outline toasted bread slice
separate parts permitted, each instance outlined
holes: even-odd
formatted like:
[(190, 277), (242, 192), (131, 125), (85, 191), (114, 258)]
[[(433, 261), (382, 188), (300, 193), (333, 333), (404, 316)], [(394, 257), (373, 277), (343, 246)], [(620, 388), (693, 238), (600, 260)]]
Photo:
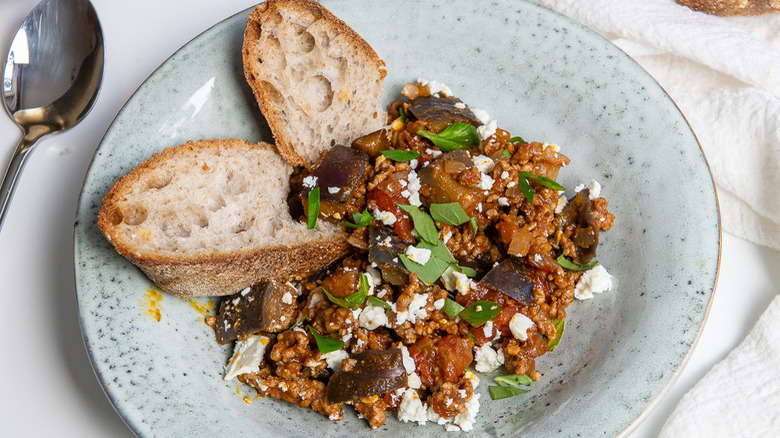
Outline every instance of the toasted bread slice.
[(780, 13), (780, 0), (678, 0), (683, 4), (694, 10), (714, 15), (725, 16), (739, 16), (760, 15), (774, 13)]
[(366, 41), (340, 19), (313, 0), (269, 0), (257, 7), (248, 17), (243, 46), (243, 63), (246, 78), (273, 133), (277, 149), (289, 164), (310, 167), (319, 160), (321, 153), (336, 144), (350, 145), (351, 140), (380, 128), (387, 123), (387, 116), (380, 103), (383, 92), (383, 80), (386, 74), (384, 63)]
[(163, 290), (182, 296), (208, 296), (229, 295), (262, 280), (287, 280), (306, 277), (320, 270), (346, 254), (348, 246), (339, 226), (319, 220), (314, 230), (306, 230), (306, 224), (291, 216), (287, 204), (290, 176), (294, 170), (267, 144), (251, 144), (240, 139), (192, 141), (157, 153), (123, 177), (113, 186), (103, 200), (98, 219), (99, 228), (119, 253), (136, 265)]

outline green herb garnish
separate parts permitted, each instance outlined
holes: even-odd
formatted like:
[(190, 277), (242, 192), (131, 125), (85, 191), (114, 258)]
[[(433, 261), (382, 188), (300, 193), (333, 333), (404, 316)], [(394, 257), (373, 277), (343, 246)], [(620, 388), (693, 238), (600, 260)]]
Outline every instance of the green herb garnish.
[(418, 278), (428, 284), (432, 284), (436, 282), (451, 264), (432, 256), (429, 258), (428, 262), (423, 265), (413, 261), (404, 254), (400, 254), (399, 257), (406, 269), (417, 274)]
[(533, 202), (535, 193), (531, 187), (530, 188), (529, 180), (533, 180), (547, 188), (559, 191), (563, 191), (566, 189), (552, 179), (542, 176), (537, 176), (525, 171), (518, 172), (519, 178), (518, 186), (530, 204), (533, 205)]
[(455, 301), (449, 298), (445, 298), (445, 303), (443, 309), (445, 313), (450, 317), (453, 318), (462, 312), (465, 308)]
[(358, 305), (363, 303), (366, 299), (369, 286), (368, 281), (364, 273), (360, 275), (358, 292), (350, 295), (344, 298), (338, 298), (329, 293), (324, 287), (319, 287), (323, 290), (330, 301), (340, 306), (354, 311), (360, 307)]
[(529, 392), (530, 388), (527, 389), (508, 386), (507, 387), (497, 386), (489, 386), (489, 392), (492, 400), (498, 400), (512, 397), (521, 394)]
[(502, 153), (503, 156), (510, 159), (511, 155), (508, 150), (503, 150)]
[(379, 152), (386, 157), (394, 161), (399, 162), (407, 162), (417, 158), (421, 155), (416, 151), (410, 150), (383, 150)]
[(399, 114), (401, 120), (404, 124), (408, 123), (409, 119), (403, 106), (399, 106), (398, 108)]
[(445, 152), (449, 152), (458, 149), (467, 149), (479, 144), (479, 136), (475, 127), (471, 124), (460, 122), (455, 122), (437, 134), (421, 129), (417, 131), (417, 134), (430, 140), (441, 150)]
[(500, 306), (496, 303), (488, 300), (481, 300), (473, 303), (466, 307), (460, 314), (461, 318), (471, 325), (473, 327), (480, 327), (500, 314), (502, 310)]
[(433, 220), (430, 215), (422, 211), (417, 206), (397, 204), (399, 208), (410, 215), (414, 225), (414, 229), (420, 238), (431, 243), (435, 243), (438, 239), (438, 233)]
[(556, 337), (553, 339), (548, 339), (548, 352), (552, 351), (556, 348), (559, 343), (565, 328), (565, 320), (558, 320), (556, 319), (553, 321), (556, 328)]
[(522, 385), (527, 385), (533, 383), (533, 379), (526, 375), (506, 375), (502, 376), (497, 376), (493, 378), (500, 386), (504, 387), (508, 386), (512, 386), (516, 387)]
[(369, 225), (373, 219), (373, 217), (369, 211), (365, 208), (362, 213), (353, 212), (353, 223), (347, 222), (341, 222), (340, 225), (355, 229), (364, 227)]
[(430, 205), (429, 210), (432, 218), (436, 221), (444, 224), (458, 226), (463, 224), (472, 219), (463, 209), (461, 205), (457, 202), (452, 202), (450, 203), (435, 203)]
[(440, 239), (436, 239), (435, 243), (430, 243), (425, 241), (421, 241), (417, 244), (417, 248), (427, 249), (431, 251), (431, 257), (435, 257), (448, 264), (456, 264), (457, 261), (452, 254), (447, 246)]
[(563, 267), (570, 270), (577, 271), (584, 271), (592, 268), (598, 264), (598, 260), (595, 260), (590, 263), (586, 265), (579, 265), (569, 260), (562, 254), (555, 260)]
[(308, 205), (307, 225), (307, 229), (313, 229), (315, 228), (320, 209), (320, 188), (316, 187), (308, 193), (307, 199)]
[(472, 240), (475, 237), (478, 231), (478, 227), (476, 219), (473, 217), (470, 218), (470, 222), (473, 232)]
[(523, 138), (519, 136), (514, 136), (516, 137), (511, 137), (509, 141), (511, 142), (509, 143), (515, 143), (519, 142), (522, 143), (526, 143), (526, 142)]
[(385, 301), (375, 297), (371, 296), (370, 296), (368, 297), (367, 298), (367, 302), (373, 306), (375, 307), (379, 307), (385, 309), (391, 309), (391, 305), (389, 304)]
[(301, 317), (290, 327), (291, 329), (297, 327), (302, 324), (303, 321), (305, 321), (308, 315), (304, 314), (305, 315), (301, 315)]
[(529, 392), (531, 389), (528, 385), (534, 382), (528, 375), (506, 375), (504, 376), (496, 376), (494, 379), (499, 386), (490, 386), (489, 389), (491, 399), (496, 400), (507, 398), (517, 395)]
[(335, 351), (340, 350), (344, 347), (344, 343), (340, 340), (320, 335), (315, 331), (311, 325), (309, 325), (308, 328), (310, 332), (314, 337), (318, 348), (321, 354), (326, 354)]

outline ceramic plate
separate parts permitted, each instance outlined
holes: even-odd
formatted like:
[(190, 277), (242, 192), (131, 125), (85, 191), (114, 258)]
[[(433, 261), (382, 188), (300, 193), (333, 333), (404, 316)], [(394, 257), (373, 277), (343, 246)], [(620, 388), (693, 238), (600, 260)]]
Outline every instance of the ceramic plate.
[[(504, 128), (527, 139), (557, 143), (573, 163), (562, 170), (559, 181), (568, 188), (597, 179), (617, 219), (611, 231), (603, 234), (598, 259), (617, 280), (613, 291), (571, 305), (567, 329), (558, 349), (536, 361), (543, 376), (530, 393), (493, 402), (486, 392), (491, 376), (481, 376), (481, 408), (472, 436), (615, 436), (630, 429), (661, 396), (677, 374), (705, 319), (718, 271), (720, 237), (718, 208), (711, 177), (695, 136), (673, 102), (650, 76), (616, 47), (580, 25), (535, 4), (511, 0), (495, 0), (489, 9), (468, 0), (380, 2), (336, 0), (322, 2), (363, 36), (387, 63), (386, 103), (397, 97), (403, 83), (421, 78), (442, 81), (471, 106), (484, 109)], [(75, 233), (75, 266), (80, 315), (86, 344), (96, 372), (111, 402), (130, 427), (140, 436), (363, 436), (370, 428), (350, 411), (343, 422), (332, 422), (314, 412), (273, 399), (255, 398), (254, 389), (221, 379), (230, 348), (217, 346), (212, 330), (202, 321), (213, 305), (207, 299), (185, 300), (157, 292), (142, 273), (115, 252), (95, 226), (100, 200), (115, 181), (157, 151), (192, 139), (229, 137), (273, 141), (242, 74), (240, 47), (248, 9), (214, 26), (176, 52), (135, 93), (112, 124), (95, 155), (79, 203)], [(444, 428), (432, 423), (422, 427), (399, 422), (392, 416), (373, 436), (439, 436)]]

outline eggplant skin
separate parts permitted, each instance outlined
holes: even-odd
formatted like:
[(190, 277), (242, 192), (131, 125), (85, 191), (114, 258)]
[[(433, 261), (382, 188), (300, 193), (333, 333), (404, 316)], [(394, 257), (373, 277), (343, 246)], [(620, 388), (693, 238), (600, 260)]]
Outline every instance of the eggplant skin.
[(326, 388), (326, 399), (329, 404), (340, 403), (356, 400), (388, 391), (406, 387), (408, 383), (408, 376), (403, 365), (402, 353), (400, 348), (385, 350), (367, 350), (352, 357), (357, 362), (349, 371), (339, 370), (331, 376)]
[(519, 259), (512, 257), (508, 257), (494, 267), (480, 280), (480, 284), (510, 297), (521, 303), (530, 303), (534, 302), (534, 282), (529, 276), (526, 265)]
[(253, 285), (248, 291), (244, 291), (225, 298), (221, 303), (215, 326), (216, 337), (219, 344), (223, 345), (232, 341), (262, 332), (280, 332), (286, 330), (294, 321), (295, 303), (289, 304), (285, 303), (284, 295), (289, 294), (293, 297), (297, 297), (297, 292), (291, 284), (269, 281)]

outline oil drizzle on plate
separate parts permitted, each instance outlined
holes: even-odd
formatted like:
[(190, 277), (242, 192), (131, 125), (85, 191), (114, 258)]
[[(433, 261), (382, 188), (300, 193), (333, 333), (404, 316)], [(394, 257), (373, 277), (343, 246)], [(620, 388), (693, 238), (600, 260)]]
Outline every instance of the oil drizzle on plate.
[(160, 322), (161, 320), (161, 310), (160, 304), (163, 297), (162, 293), (153, 287), (149, 287), (145, 292), (142, 298), (138, 300), (140, 306), (147, 318)]

